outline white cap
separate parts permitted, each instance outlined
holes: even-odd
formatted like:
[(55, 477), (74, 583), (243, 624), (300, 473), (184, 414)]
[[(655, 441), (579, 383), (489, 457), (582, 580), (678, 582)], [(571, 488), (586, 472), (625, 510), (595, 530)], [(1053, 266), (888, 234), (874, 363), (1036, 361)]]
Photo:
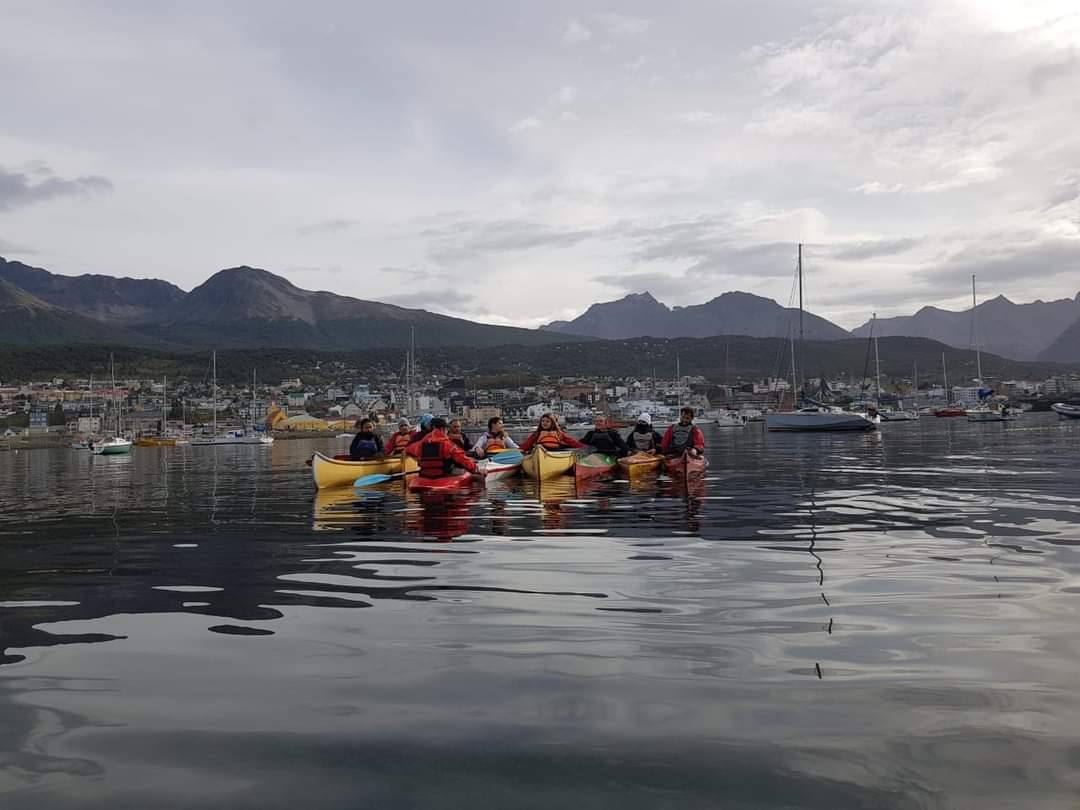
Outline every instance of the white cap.
[(644, 412), (639, 415), (637, 422), (641, 423), (645, 423), (651, 425), (652, 421), (651, 415), (647, 412)]

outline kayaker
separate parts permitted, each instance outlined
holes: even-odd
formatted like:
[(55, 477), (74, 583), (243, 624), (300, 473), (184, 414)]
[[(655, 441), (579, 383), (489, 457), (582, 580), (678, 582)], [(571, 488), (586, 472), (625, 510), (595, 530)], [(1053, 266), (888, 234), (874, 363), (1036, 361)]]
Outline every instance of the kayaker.
[(683, 407), (680, 411), (680, 417), (678, 423), (669, 427), (662, 438), (660, 445), (660, 451), (666, 456), (680, 456), (684, 453), (688, 453), (693, 456), (698, 456), (703, 454), (705, 447), (704, 437), (700, 428), (693, 424), (694, 410), (690, 407)]
[(431, 425), (434, 418), (432, 414), (428, 413), (421, 417), (418, 430), (413, 434), (412, 439), (413, 442), (417, 441), (425, 437), (431, 430)]
[(603, 415), (595, 415), (593, 429), (586, 433), (582, 440), (584, 444), (590, 446), (597, 452), (618, 457), (624, 457), (630, 452), (624, 439), (618, 431), (608, 426), (607, 418)]
[(584, 448), (585, 445), (561, 429), (555, 416), (550, 413), (545, 413), (540, 419), (537, 429), (521, 443), (519, 450), (526, 452), (538, 445), (550, 450), (572, 448)]
[(430, 421), (430, 432), (422, 438), (407, 446), (406, 452), (419, 461), (420, 470), (419, 475), (424, 478), (444, 478), (455, 474), (455, 466), (475, 473), (478, 469), (476, 462), (469, 458), (461, 448), (452, 441), (447, 434), (447, 422), (439, 416)]
[(413, 441), (413, 432), (409, 420), (403, 418), (398, 421), (398, 430), (390, 436), (386, 442), (384, 450), (385, 455), (392, 455), (404, 453), (406, 447)]
[(503, 419), (498, 416), (489, 418), (486, 432), (482, 434), (472, 448), (473, 454), (481, 458), (508, 449), (517, 449), (519, 445), (505, 432)]
[(651, 414), (644, 412), (639, 416), (635, 426), (626, 438), (626, 445), (632, 453), (646, 453), (654, 456), (658, 453), (662, 438), (653, 428)]
[(383, 444), (380, 437), (374, 430), (374, 422), (369, 418), (363, 418), (358, 424), (359, 429), (352, 441), (349, 453), (351, 459), (355, 461), (373, 459), (382, 457)]
[(451, 441), (463, 449), (467, 451), (472, 447), (468, 436), (464, 433), (461, 419), (453, 418), (449, 423), (447, 434)]

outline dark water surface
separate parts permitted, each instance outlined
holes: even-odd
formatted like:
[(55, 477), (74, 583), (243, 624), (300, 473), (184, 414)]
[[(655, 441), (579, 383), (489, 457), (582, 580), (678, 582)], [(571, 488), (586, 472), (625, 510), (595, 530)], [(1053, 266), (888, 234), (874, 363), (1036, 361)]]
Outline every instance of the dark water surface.
[(709, 479), (689, 492), (665, 478), (601, 482), (576, 493), (571, 480), (543, 488), (522, 482), (478, 488), (462, 499), (426, 502), (394, 486), (357, 495), (350, 490), (316, 497), (303, 458), (336, 442), (280, 441), (271, 447), (136, 449), (131, 457), (93, 457), (77, 450), (0, 453), (0, 808), (20, 808), (717, 808), (1075, 808), (1080, 804), (1080, 425), (1030, 414), (1018, 423), (992, 426), (932, 418), (866, 435), (767, 435), (758, 428), (711, 432)]

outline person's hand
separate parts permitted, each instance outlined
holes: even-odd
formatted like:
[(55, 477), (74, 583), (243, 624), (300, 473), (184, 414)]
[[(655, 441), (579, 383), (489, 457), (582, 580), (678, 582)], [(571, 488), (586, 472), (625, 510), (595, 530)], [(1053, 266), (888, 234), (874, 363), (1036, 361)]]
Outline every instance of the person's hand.
[(480, 461), (476, 463), (477, 472), (482, 475), (486, 475), (489, 462), (485, 459)]
[(486, 453), (485, 449), (481, 447), (482, 448), (477, 448), (475, 452), (479, 458), (484, 458), (486, 454)]

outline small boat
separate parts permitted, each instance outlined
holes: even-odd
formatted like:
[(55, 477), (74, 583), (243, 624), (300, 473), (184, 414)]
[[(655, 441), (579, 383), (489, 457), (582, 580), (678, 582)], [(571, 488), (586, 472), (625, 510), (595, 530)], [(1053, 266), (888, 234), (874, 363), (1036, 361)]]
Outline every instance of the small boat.
[(272, 445), (274, 441), (273, 437), (265, 433), (247, 433), (243, 430), (233, 430), (222, 434), (194, 437), (190, 444), (197, 446), (251, 445), (264, 446)]
[(1064, 403), (1055, 403), (1051, 405), (1051, 410), (1058, 414), (1061, 418), (1076, 419), (1080, 419), (1080, 405)]
[(1019, 412), (1005, 409), (995, 409), (985, 406), (980, 406), (966, 411), (967, 421), (980, 423), (989, 422), (999, 422), (1012, 421), (1018, 419), (1020, 415)]
[(594, 453), (577, 459), (575, 467), (575, 478), (580, 481), (594, 478), (612, 472), (617, 466), (617, 459), (611, 455), (599, 453)]
[[(377, 474), (394, 474), (402, 472), (403, 461), (401, 457), (360, 461), (354, 461), (347, 457), (330, 457), (318, 452), (311, 458), (312, 475), (316, 487), (320, 489), (334, 487), (351, 487), (356, 479), (366, 475)], [(409, 456), (404, 458), (404, 471), (408, 472), (420, 469), (417, 462)]]
[(493, 481), (506, 479), (515, 476), (520, 472), (522, 464), (521, 460), (510, 463), (500, 463), (489, 460), (486, 466), (485, 481)]
[(707, 467), (708, 463), (704, 456), (692, 456), (685, 452), (682, 456), (667, 457), (664, 462), (666, 471), (673, 476), (680, 475), (687, 475), (691, 476), (704, 474)]
[(175, 438), (144, 436), (135, 440), (134, 445), (140, 447), (171, 447), (176, 446), (176, 442)]
[(807, 407), (795, 411), (767, 413), (765, 419), (767, 430), (771, 432), (855, 431), (863, 431), (876, 429), (876, 422), (867, 416), (831, 408)]
[(618, 464), (628, 475), (632, 477), (652, 472), (656, 472), (664, 461), (663, 457), (659, 455), (652, 455), (640, 452), (618, 460)]
[(717, 427), (724, 428), (741, 428), (745, 427), (747, 421), (740, 412), (733, 410), (724, 410), (716, 413), (714, 423)]
[(473, 474), (467, 471), (463, 471), (457, 474), (435, 478), (426, 478), (416, 475), (408, 478), (408, 487), (410, 491), (418, 492), (427, 491), (449, 491), (469, 487), (473, 479)]
[(966, 416), (967, 412), (964, 406), (958, 403), (954, 403), (944, 407), (933, 410), (933, 416), (941, 418), (958, 417), (962, 417)]
[(543, 447), (536, 447), (524, 455), (521, 464), (521, 469), (527, 477), (539, 480), (544, 480), (557, 477), (569, 472), (574, 468), (576, 459), (573, 449), (549, 450)]
[(878, 414), (883, 422), (896, 422), (917, 421), (920, 414), (916, 411), (911, 411), (899, 409), (879, 409)]
[(128, 439), (117, 437), (112, 437), (94, 443), (91, 450), (94, 455), (117, 455), (130, 453), (132, 446), (132, 442)]

